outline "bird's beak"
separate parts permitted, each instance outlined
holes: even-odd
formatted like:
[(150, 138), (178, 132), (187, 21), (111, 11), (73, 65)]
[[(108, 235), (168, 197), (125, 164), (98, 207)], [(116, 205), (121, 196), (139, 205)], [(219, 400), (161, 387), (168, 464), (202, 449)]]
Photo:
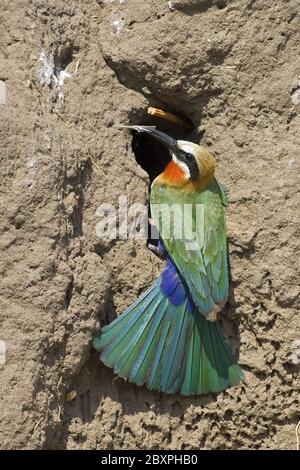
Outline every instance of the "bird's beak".
[(144, 132), (158, 140), (160, 142), (168, 148), (170, 152), (175, 153), (176, 153), (178, 149), (176, 140), (166, 134), (165, 133), (158, 130), (153, 126), (128, 125), (121, 125), (117, 127), (124, 128), (134, 130), (138, 132)]

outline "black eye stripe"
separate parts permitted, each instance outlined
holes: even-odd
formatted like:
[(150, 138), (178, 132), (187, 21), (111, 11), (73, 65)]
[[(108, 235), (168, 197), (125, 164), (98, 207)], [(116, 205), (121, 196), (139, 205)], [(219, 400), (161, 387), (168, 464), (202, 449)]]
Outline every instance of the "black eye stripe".
[(198, 178), (200, 174), (197, 162), (193, 154), (181, 150), (178, 155), (179, 160), (180, 160), (188, 166), (190, 172), (191, 178), (192, 179), (196, 179)]

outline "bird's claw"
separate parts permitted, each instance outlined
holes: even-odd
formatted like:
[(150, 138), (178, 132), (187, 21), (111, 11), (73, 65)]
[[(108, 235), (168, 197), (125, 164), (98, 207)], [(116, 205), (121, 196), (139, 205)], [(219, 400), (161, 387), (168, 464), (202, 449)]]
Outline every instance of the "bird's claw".
[(154, 254), (160, 258), (160, 259), (165, 260), (166, 258), (164, 251), (158, 247), (150, 243), (148, 245), (148, 249), (154, 253)]

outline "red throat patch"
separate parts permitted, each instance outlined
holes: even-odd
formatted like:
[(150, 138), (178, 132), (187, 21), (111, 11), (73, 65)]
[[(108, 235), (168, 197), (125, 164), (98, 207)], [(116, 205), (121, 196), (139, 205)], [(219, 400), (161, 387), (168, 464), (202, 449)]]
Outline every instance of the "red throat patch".
[(185, 175), (183, 170), (172, 160), (171, 160), (166, 167), (162, 175), (163, 175), (163, 179), (164, 179), (174, 184), (179, 183), (177, 184), (182, 183), (185, 179)]

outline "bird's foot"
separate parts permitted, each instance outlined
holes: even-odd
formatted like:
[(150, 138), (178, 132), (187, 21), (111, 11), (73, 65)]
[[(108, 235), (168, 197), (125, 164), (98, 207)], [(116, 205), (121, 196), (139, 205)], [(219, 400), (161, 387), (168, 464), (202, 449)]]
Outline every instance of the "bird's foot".
[(154, 254), (160, 258), (160, 259), (165, 260), (166, 258), (164, 250), (159, 247), (149, 243), (148, 246), (149, 250), (153, 252)]

